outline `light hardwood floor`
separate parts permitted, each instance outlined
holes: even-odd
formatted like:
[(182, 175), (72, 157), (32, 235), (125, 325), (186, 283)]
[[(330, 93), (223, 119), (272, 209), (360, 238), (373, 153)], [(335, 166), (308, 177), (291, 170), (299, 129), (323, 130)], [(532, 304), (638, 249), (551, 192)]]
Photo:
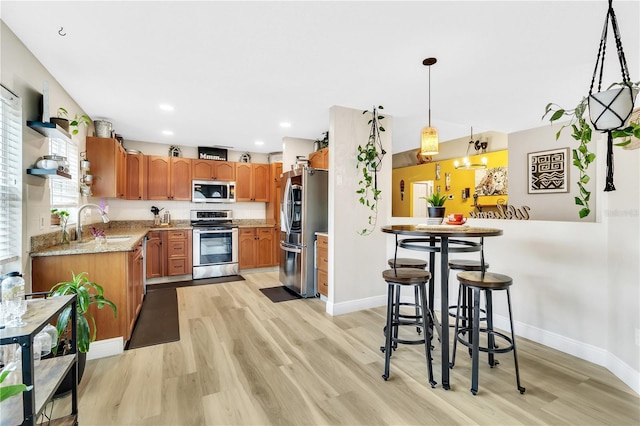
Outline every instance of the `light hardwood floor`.
[[(516, 389), (512, 354), (497, 355), (500, 366), (492, 369), (483, 361), (480, 366), (479, 393), (474, 397), (470, 392), (470, 360), (465, 351), (459, 352), (451, 377), (451, 391), (430, 387), (427, 381), (423, 347), (403, 345), (393, 354), (389, 381), (382, 380), (384, 358), (378, 347), (383, 343), (384, 307), (333, 317), (326, 315), (324, 303), (318, 299), (297, 300), (272, 304), (258, 289), (279, 285), (276, 272), (244, 274), (246, 281), (178, 289), (181, 341), (127, 351), (122, 355), (89, 361), (80, 387), (79, 418), (80, 425), (343, 425), (516, 424), (640, 425), (640, 398), (617, 378), (603, 368), (521, 338), (518, 343), (521, 378), (527, 392), (522, 396)], [(439, 352), (437, 348), (434, 352), (434, 368), (438, 382), (440, 369)], [(59, 401), (55, 410), (63, 409), (66, 401)]]

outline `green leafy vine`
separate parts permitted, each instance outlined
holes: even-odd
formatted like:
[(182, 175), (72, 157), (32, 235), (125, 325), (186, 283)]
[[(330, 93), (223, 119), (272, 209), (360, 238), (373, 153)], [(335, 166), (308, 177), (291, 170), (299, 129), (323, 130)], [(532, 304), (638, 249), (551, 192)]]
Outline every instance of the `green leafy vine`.
[(356, 168), (361, 170), (362, 176), (358, 183), (359, 188), (356, 192), (359, 196), (359, 202), (370, 209), (372, 213), (368, 216), (368, 226), (357, 232), (363, 236), (370, 235), (374, 230), (377, 222), (378, 202), (381, 192), (377, 187), (377, 173), (380, 169), (383, 158), (386, 153), (382, 145), (381, 134), (385, 130), (380, 123), (385, 117), (377, 112), (385, 108), (381, 105), (376, 108), (375, 105), (372, 111), (367, 110), (363, 111), (363, 115), (370, 113), (371, 117), (368, 121), (370, 128), (369, 138), (365, 145), (358, 145), (358, 150)]

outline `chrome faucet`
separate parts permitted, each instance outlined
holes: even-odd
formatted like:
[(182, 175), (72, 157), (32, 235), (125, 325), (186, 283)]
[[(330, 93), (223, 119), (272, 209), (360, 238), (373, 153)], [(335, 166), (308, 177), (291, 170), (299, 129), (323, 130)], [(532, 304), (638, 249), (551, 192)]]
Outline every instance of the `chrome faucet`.
[(103, 223), (107, 223), (110, 221), (105, 211), (99, 206), (95, 204), (88, 203), (83, 205), (79, 207), (77, 211), (76, 230), (76, 240), (78, 241), (82, 240), (83, 229), (82, 227), (81, 220), (82, 214), (81, 216), (82, 211), (86, 208), (94, 207), (98, 209), (100, 212)]

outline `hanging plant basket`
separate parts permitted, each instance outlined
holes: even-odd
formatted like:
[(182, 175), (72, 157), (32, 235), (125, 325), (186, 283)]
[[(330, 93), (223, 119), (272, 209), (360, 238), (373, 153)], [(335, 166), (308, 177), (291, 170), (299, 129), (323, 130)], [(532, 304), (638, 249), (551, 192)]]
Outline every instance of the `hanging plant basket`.
[(596, 130), (601, 131), (607, 131), (622, 128), (629, 117), (633, 110), (635, 99), (638, 93), (638, 88), (626, 86), (611, 89), (590, 95), (588, 99), (589, 112), (590, 120)]

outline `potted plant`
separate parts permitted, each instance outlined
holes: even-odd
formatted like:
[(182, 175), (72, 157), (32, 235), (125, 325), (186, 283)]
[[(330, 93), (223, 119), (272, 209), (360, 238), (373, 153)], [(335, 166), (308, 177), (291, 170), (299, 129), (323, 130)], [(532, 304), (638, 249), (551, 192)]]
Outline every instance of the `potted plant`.
[(67, 110), (62, 107), (58, 107), (58, 118), (51, 118), (52, 122), (54, 122), (64, 128), (68, 131), (71, 129), (71, 133), (75, 135), (79, 133), (79, 128), (80, 124), (84, 124), (87, 128), (91, 122), (90, 118), (86, 115), (80, 115), (75, 114), (73, 119), (71, 119)]
[[(96, 339), (96, 327), (95, 318), (89, 310), (90, 306), (95, 304), (99, 310), (107, 306), (114, 311), (114, 317), (117, 317), (117, 306), (111, 301), (104, 297), (104, 290), (102, 286), (89, 280), (86, 271), (75, 275), (72, 271), (72, 277), (71, 281), (60, 282), (53, 286), (50, 291), (53, 297), (75, 294), (77, 298), (77, 319), (76, 328), (78, 359), (78, 382), (82, 376), (86, 362), (86, 354), (89, 350), (90, 343)], [(58, 333), (58, 343), (52, 352), (59, 355), (64, 354), (71, 350), (70, 337), (70, 327), (71, 307), (69, 306), (59, 314), (56, 326)], [(71, 389), (71, 375), (69, 374), (63, 381), (56, 394), (62, 394)]]
[(368, 218), (368, 227), (362, 229), (359, 234), (365, 236), (371, 234), (375, 228), (377, 220), (377, 202), (381, 192), (377, 187), (377, 173), (380, 169), (383, 158), (386, 153), (382, 145), (380, 133), (386, 131), (380, 124), (380, 120), (384, 119), (384, 116), (378, 114), (378, 110), (384, 109), (382, 105), (373, 108), (373, 111), (365, 110), (363, 114), (371, 113), (371, 119), (367, 122), (371, 126), (368, 140), (365, 145), (357, 145), (358, 153), (356, 157), (356, 168), (362, 170), (362, 177), (357, 184), (361, 187), (356, 192), (359, 196), (359, 203), (369, 208), (372, 213)]
[(67, 229), (67, 225), (69, 217), (70, 216), (67, 210), (54, 208), (51, 211), (51, 225), (60, 225), (62, 229), (61, 243), (65, 244), (69, 242), (69, 235)]
[[(542, 118), (549, 116), (549, 121), (552, 123), (564, 117), (569, 119), (568, 123), (563, 125), (556, 134), (556, 140), (558, 140), (563, 130), (569, 126), (572, 130), (572, 138), (579, 142), (578, 148), (572, 150), (572, 164), (579, 170), (579, 178), (577, 182), (579, 193), (574, 199), (576, 205), (580, 206), (579, 217), (584, 218), (590, 214), (590, 208), (589, 204), (591, 192), (586, 187), (590, 179), (588, 172), (589, 165), (595, 161), (596, 155), (590, 151), (588, 146), (592, 138), (592, 128), (587, 117), (587, 111), (589, 103), (589, 97), (583, 97), (574, 109), (566, 109), (554, 103), (549, 103), (546, 107)], [(630, 122), (627, 126), (611, 132), (612, 138), (627, 138), (621, 142), (614, 145), (618, 146), (627, 146), (631, 141), (630, 136), (640, 136), (640, 123)], [(637, 93), (640, 81), (629, 85), (625, 85), (621, 83), (615, 83), (609, 87), (618, 85), (629, 87)]]
[(426, 199), (430, 207), (428, 207), (428, 217), (445, 218), (445, 209), (444, 204), (447, 199), (447, 195), (441, 195), (440, 192), (435, 192), (429, 197), (420, 197)]
[(13, 362), (8, 362), (0, 373), (0, 402), (1, 402), (11, 397), (33, 388), (33, 386), (27, 386), (23, 383), (4, 385), (2, 385), (5, 379), (17, 369), (17, 363)]

